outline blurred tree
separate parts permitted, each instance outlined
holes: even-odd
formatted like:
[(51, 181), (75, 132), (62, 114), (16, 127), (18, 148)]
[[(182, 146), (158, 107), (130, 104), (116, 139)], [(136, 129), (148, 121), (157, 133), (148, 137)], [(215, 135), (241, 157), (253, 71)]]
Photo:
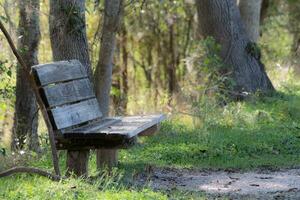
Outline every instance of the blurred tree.
[(290, 33), (291, 33), (293, 38), (292, 51), (292, 57), (294, 58), (296, 70), (297, 74), (300, 74), (300, 2), (296, 0), (289, 0), (288, 2), (289, 22), (289, 27)]
[[(15, 109), (12, 146), (13, 149), (23, 149), (26, 139), (30, 148), (29, 149), (40, 153), (40, 149), (39, 142), (37, 133), (38, 121), (38, 111), (35, 97), (33, 92), (25, 78), (26, 75), (23, 69), (18, 65), (17, 70), (16, 96)], [(27, 66), (32, 66), (38, 64), (38, 60), (37, 56), (38, 52), (38, 47), (40, 39), (39, 18), (39, 0), (25, 0), (23, 1), (19, 1), (19, 25), (18, 29), (19, 33), (18, 47), (21, 51), (21, 55), (25, 61)]]
[(243, 25), (238, 8), (234, 0), (196, 0), (198, 13), (199, 29), (204, 37), (212, 36), (216, 41), (217, 43), (221, 45), (220, 55), (226, 67), (225, 74), (232, 72), (231, 76), (232, 76), (234, 82), (232, 84), (235, 94), (236, 97), (241, 98), (244, 92), (257, 92), (255, 91), (268, 92), (274, 90), (273, 86), (266, 73), (263, 65), (260, 60), (260, 52), (258, 47), (252, 42), (250, 40)]
[(127, 109), (128, 97), (129, 86), (128, 85), (128, 56), (129, 54), (127, 46), (128, 44), (127, 31), (123, 20), (122, 19), (122, 23), (119, 36), (117, 40), (116, 50), (115, 57), (115, 63), (116, 63), (113, 70), (112, 81), (112, 90), (111, 92), (114, 110), (116, 115), (122, 115), (126, 114)]

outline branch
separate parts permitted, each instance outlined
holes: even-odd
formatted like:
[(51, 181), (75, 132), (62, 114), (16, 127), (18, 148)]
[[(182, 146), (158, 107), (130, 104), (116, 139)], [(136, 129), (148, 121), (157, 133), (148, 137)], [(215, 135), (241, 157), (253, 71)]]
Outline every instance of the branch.
[(0, 178), (6, 177), (12, 175), (16, 173), (26, 173), (35, 174), (46, 177), (54, 181), (59, 181), (63, 179), (65, 179), (65, 177), (60, 177), (62, 176), (55, 175), (51, 173), (37, 168), (27, 167), (16, 167), (12, 168), (2, 172), (0, 172)]

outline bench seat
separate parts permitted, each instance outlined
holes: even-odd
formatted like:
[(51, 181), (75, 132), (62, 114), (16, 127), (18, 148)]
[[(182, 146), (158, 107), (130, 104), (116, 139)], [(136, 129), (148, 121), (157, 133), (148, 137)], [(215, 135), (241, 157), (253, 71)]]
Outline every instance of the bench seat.
[(146, 115), (132, 116), (120, 117), (106, 118), (100, 121), (95, 122), (91, 124), (70, 130), (62, 131), (64, 138), (73, 138), (90, 137), (95, 138), (100, 137), (102, 138), (106, 136), (113, 137), (126, 138), (128, 139), (136, 136), (146, 130), (159, 123), (165, 119), (165, 115), (160, 114), (158, 115)]
[(65, 149), (73, 150), (84, 149), (108, 149), (123, 149), (128, 148), (132, 146), (136, 143), (137, 136), (148, 136), (154, 134), (158, 130), (160, 122), (165, 119), (165, 115), (158, 114), (160, 115), (148, 115), (132, 116), (120, 117), (106, 118), (99, 121), (94, 122), (90, 124), (73, 129), (69, 129), (61, 131), (56, 137), (57, 144), (56, 145), (59, 150)]

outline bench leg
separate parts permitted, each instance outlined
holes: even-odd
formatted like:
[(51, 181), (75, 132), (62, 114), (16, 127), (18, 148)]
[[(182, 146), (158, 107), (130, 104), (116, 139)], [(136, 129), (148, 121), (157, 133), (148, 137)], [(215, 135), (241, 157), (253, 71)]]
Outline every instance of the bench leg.
[(68, 176), (72, 174), (74, 174), (77, 176), (82, 176), (87, 177), (88, 175), (88, 166), (89, 154), (89, 150), (81, 150), (79, 151), (67, 150), (67, 160), (66, 162), (67, 166), (67, 170), (66, 175)]
[(98, 149), (97, 152), (97, 167), (99, 170), (105, 168), (103, 167), (108, 167), (110, 169), (116, 166), (118, 162), (118, 150), (116, 149)]

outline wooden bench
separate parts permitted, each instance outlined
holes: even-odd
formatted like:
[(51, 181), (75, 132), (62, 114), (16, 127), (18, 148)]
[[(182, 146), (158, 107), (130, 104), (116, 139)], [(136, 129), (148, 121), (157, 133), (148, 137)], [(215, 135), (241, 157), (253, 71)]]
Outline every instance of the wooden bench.
[(166, 118), (163, 114), (151, 115), (146, 115), (119, 117), (115, 117), (103, 118), (91, 83), (86, 70), (82, 64), (76, 60), (62, 61), (52, 63), (33, 66), (31, 69), (31, 73), (34, 79), (40, 95), (47, 111), (48, 116), (54, 130), (55, 142), (56, 148), (60, 150), (81, 151), (92, 149), (112, 149), (127, 148), (131, 146), (135, 143), (137, 136), (150, 135), (157, 131), (160, 122)]

